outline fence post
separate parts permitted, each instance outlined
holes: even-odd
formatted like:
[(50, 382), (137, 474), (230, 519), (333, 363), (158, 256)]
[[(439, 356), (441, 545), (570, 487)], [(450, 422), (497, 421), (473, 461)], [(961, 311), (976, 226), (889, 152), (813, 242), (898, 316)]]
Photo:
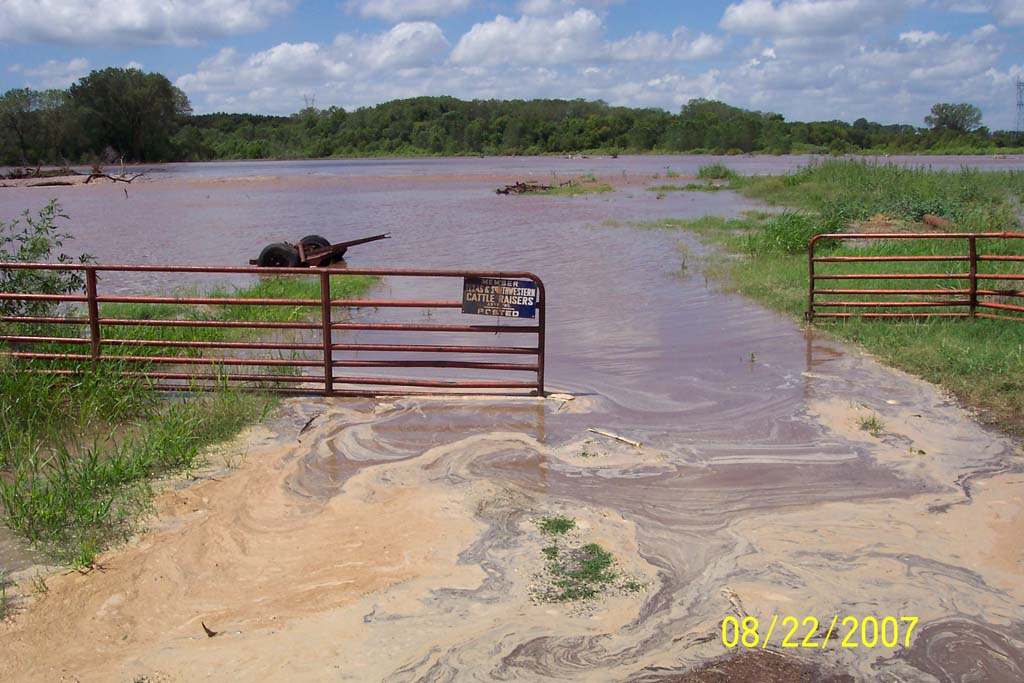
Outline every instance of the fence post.
[(330, 279), (330, 273), (325, 270), (320, 273), (321, 297), (322, 324), (323, 363), (324, 367), (324, 395), (329, 397), (333, 392), (333, 359), (332, 346), (333, 342)]
[(97, 295), (97, 278), (95, 268), (87, 267), (85, 272), (86, 280), (87, 305), (90, 330), (91, 350), (91, 356), (94, 361), (99, 360), (101, 351), (101, 335)]
[(815, 242), (818, 236), (814, 236), (808, 243), (808, 272), (809, 276), (808, 299), (808, 306), (805, 315), (806, 322), (813, 322), (814, 314), (814, 300), (815, 278), (814, 253)]
[(969, 257), (970, 261), (969, 272), (970, 304), (970, 317), (975, 319), (977, 304), (977, 257), (976, 236), (972, 235), (969, 238)]
[(538, 396), (545, 397), (545, 365), (546, 343), (546, 294), (543, 283), (537, 278), (539, 300), (538, 313), (538, 348), (537, 364), (538, 368), (537, 377), (538, 386), (537, 387)]

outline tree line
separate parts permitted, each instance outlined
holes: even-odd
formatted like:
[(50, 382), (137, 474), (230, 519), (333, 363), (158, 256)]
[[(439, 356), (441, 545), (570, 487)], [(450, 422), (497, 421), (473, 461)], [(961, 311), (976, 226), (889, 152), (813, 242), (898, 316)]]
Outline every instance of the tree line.
[(108, 68), (92, 72), (66, 90), (12, 89), (0, 96), (0, 165), (129, 161), (178, 161), (230, 159), (313, 158), (336, 156), (527, 155), (591, 152), (754, 153), (942, 152), (950, 153), (1002, 149), (1021, 144), (1010, 131), (991, 132), (981, 124), (981, 111), (969, 104), (936, 103), (923, 126), (875, 124), (863, 118), (853, 121), (787, 122), (781, 114), (745, 110), (715, 100), (693, 99), (675, 113), (653, 108), (613, 107), (601, 101), (567, 100), (462, 100), (445, 96), (417, 97), (356, 109), (307, 107), (290, 116), (221, 113), (193, 115), (187, 96), (163, 75), (134, 69)]

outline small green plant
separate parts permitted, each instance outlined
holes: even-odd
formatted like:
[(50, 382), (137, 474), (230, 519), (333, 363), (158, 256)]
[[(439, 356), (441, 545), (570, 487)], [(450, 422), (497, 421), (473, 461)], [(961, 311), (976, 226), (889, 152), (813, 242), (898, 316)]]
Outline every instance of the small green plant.
[(538, 520), (537, 524), (542, 533), (553, 535), (564, 535), (576, 527), (575, 519), (557, 515), (552, 516), (546, 516)]
[(553, 562), (550, 570), (554, 577), (555, 592), (549, 596), (551, 601), (560, 602), (591, 599), (596, 596), (599, 589), (615, 580), (616, 574), (613, 569), (614, 557), (599, 545), (592, 543), (566, 553), (562, 561)]
[(633, 593), (640, 592), (646, 588), (646, 584), (635, 579), (630, 578), (623, 581), (620, 587), (624, 592)]
[(866, 431), (877, 437), (884, 431), (884, 422), (880, 420), (877, 415), (873, 414), (869, 416), (860, 416), (858, 419), (858, 423), (861, 430)]
[(539, 602), (579, 602), (592, 600), (603, 592), (616, 590), (626, 593), (635, 593), (643, 590), (646, 585), (632, 577), (625, 576), (616, 568), (617, 562), (612, 553), (595, 543), (589, 543), (581, 546), (564, 549), (551, 546), (542, 550), (546, 559), (545, 573), (539, 586), (533, 590), (533, 598)]
[(0, 620), (6, 619), (12, 611), (13, 601), (8, 594), (7, 590), (11, 583), (7, 572), (0, 569)]

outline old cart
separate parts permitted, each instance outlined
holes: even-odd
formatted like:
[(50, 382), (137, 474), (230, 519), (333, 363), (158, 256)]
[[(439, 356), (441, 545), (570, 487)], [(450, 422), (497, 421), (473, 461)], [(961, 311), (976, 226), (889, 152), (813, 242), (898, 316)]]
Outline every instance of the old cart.
[(343, 260), (345, 254), (350, 247), (374, 241), (390, 238), (390, 232), (363, 238), (332, 244), (327, 239), (319, 235), (308, 235), (299, 240), (297, 244), (286, 242), (273, 243), (264, 248), (257, 259), (250, 260), (250, 264), (262, 267), (313, 267), (326, 266)]

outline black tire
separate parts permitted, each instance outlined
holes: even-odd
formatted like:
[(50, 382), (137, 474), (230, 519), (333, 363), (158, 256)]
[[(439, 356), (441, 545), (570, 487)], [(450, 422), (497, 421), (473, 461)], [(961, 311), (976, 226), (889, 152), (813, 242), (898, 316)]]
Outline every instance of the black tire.
[(319, 235), (314, 234), (303, 237), (300, 241), (303, 247), (304, 251), (308, 252), (325, 248), (330, 247), (331, 243), (325, 238)]
[(299, 264), (299, 254), (297, 248), (293, 245), (286, 243), (274, 243), (264, 248), (261, 253), (258, 259), (258, 265), (262, 267), (297, 267)]

